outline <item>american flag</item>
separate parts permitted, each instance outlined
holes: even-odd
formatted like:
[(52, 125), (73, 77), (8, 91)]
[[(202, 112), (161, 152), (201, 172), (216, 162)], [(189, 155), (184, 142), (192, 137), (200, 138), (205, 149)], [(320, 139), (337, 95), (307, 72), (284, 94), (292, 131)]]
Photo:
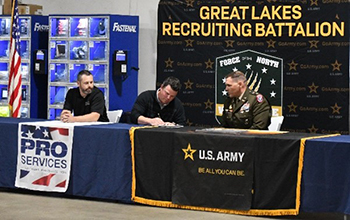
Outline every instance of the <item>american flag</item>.
[(26, 138), (38, 139), (43, 140), (63, 141), (65, 142), (69, 139), (67, 137), (69, 134), (69, 130), (66, 128), (51, 127), (41, 126), (27, 125), (23, 125), (21, 128), (22, 133), (21, 137)]
[(22, 91), (21, 68), (21, 58), (19, 53), (20, 49), (20, 37), (19, 24), (18, 5), (17, 0), (13, 0), (13, 4), (11, 22), (12, 26), (11, 33), (9, 64), (10, 64), (9, 69), (8, 95), (8, 101), (10, 113), (10, 116), (17, 118), (21, 116), (20, 112), (22, 101)]

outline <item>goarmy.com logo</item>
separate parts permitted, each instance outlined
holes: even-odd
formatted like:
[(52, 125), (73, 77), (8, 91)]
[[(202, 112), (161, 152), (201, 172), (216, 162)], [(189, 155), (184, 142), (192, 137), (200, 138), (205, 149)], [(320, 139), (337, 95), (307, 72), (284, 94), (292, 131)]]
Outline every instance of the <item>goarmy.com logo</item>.
[(189, 7), (194, 7), (194, 6), (193, 3), (194, 5), (194, 0), (186, 0), (186, 6)]
[[(236, 162), (242, 163), (244, 158), (245, 154), (244, 152), (238, 152), (222, 151), (218, 151), (216, 152), (212, 150), (198, 150), (198, 159), (201, 160), (219, 161)], [(189, 158), (193, 161), (195, 160), (194, 155), (197, 151), (196, 149), (192, 149), (191, 145), (189, 142), (187, 148), (182, 149), (185, 155), (184, 154), (184, 159), (185, 161), (188, 157)]]
[(135, 25), (121, 25), (117, 22), (116, 21), (113, 25), (113, 32), (131, 32), (136, 33), (137, 31), (137, 26)]

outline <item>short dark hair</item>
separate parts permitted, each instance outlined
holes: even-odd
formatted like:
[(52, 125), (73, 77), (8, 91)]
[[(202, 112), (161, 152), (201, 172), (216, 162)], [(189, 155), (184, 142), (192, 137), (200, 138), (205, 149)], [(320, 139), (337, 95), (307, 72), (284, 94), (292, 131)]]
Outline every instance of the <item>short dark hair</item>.
[(86, 75), (89, 76), (93, 74), (89, 71), (87, 70), (82, 70), (78, 73), (77, 80), (77, 81), (81, 81), (82, 75)]
[(167, 78), (163, 81), (162, 86), (162, 87), (166, 87), (167, 85), (171, 85), (170, 86), (172, 89), (173, 90), (177, 92), (181, 89), (181, 84), (179, 79), (175, 77), (171, 76)]
[(241, 80), (245, 82), (246, 82), (247, 79), (246, 78), (245, 74), (240, 71), (234, 71), (236, 72), (232, 72), (226, 75), (225, 78), (227, 78), (231, 77), (233, 79)]

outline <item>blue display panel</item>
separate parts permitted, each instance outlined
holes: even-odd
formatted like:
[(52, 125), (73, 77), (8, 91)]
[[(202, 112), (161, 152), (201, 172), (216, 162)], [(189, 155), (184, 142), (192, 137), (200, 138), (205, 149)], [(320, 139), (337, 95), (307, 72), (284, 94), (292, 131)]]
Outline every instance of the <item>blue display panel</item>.
[(30, 20), (27, 18), (19, 18), (19, 26), (20, 36), (23, 37), (28, 37), (30, 32)]
[(106, 95), (107, 91), (107, 88), (103, 87), (98, 87), (103, 93), (106, 101), (107, 99), (108, 101), (107, 97), (107, 93)]
[(106, 60), (107, 58), (107, 48), (108, 42), (106, 41), (91, 41), (89, 44), (90, 56), (90, 60)]
[(107, 37), (108, 29), (108, 22), (109, 24), (108, 18), (100, 17), (93, 17), (95, 18), (90, 18), (90, 37)]
[(29, 92), (28, 86), (26, 85), (22, 85), (22, 102), (25, 103), (29, 100), (28, 96)]
[(7, 80), (8, 78), (8, 62), (0, 62), (0, 80)]
[(61, 116), (62, 109), (55, 109), (53, 108), (49, 110), (49, 119), (53, 120), (56, 119), (54, 120), (59, 120), (60, 118), (60, 114)]
[[(10, 37), (11, 25), (11, 19), (9, 18), (0, 18), (0, 36), (3, 37)], [(29, 37), (30, 31), (30, 19), (26, 18), (19, 18), (19, 26), (20, 36), (23, 37)]]
[(52, 18), (51, 21), (51, 25), (50, 36), (55, 37), (67, 37), (68, 35), (68, 18)]
[(0, 49), (1, 47), (0, 54), (0, 58), (4, 58), (8, 59), (9, 57), (9, 42), (11, 41), (7, 40), (0, 40)]
[(28, 118), (29, 116), (29, 109), (27, 107), (23, 107), (22, 105), (21, 110), (21, 116), (19, 117), (24, 118)]
[(0, 85), (0, 101), (3, 102), (7, 102), (8, 96), (8, 94), (7, 85)]
[(82, 70), (85, 70), (86, 69), (86, 65), (84, 64), (70, 64), (69, 68), (70, 74), (70, 82), (76, 82), (77, 80), (78, 73)]
[(50, 86), (50, 103), (51, 105), (56, 104), (63, 104), (65, 99), (65, 95), (67, 90), (67, 88), (62, 86)]
[(88, 18), (77, 18), (75, 17), (70, 19), (70, 26), (71, 24), (70, 35), (72, 37), (87, 37), (88, 35)]
[(67, 59), (67, 41), (50, 41), (50, 54), (51, 59)]
[(88, 46), (87, 41), (70, 41), (69, 46), (70, 44), (70, 59), (73, 60), (86, 60), (88, 55), (87, 54), (88, 51), (87, 46)]
[(89, 69), (88, 69), (93, 75), (95, 84), (96, 83), (104, 83), (106, 82), (105, 75), (106, 77), (107, 65), (103, 64), (89, 64)]
[(22, 82), (24, 82), (28, 81), (29, 75), (29, 68), (30, 68), (28, 63), (26, 63), (22, 62), (21, 65), (21, 70)]
[(0, 36), (3, 37), (10, 36), (10, 35), (11, 19), (9, 18), (0, 18)]
[[(8, 98), (8, 90), (7, 85), (0, 85), (0, 101), (3, 102), (7, 102)], [(27, 102), (28, 98), (28, 86), (26, 85), (22, 85), (22, 102), (25, 103)]]
[(29, 59), (30, 56), (29, 51), (29, 41), (25, 40), (21, 40), (20, 43), (20, 55), (22, 59)]
[(68, 79), (68, 68), (67, 64), (63, 63), (53, 63), (55, 64), (50, 64), (50, 76), (51, 82), (66, 82)]

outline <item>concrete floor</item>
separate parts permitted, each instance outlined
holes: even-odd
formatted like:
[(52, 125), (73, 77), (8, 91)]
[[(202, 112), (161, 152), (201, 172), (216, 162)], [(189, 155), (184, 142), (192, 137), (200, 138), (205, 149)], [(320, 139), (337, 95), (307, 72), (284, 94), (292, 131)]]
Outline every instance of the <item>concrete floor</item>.
[(320, 213), (316, 214), (308, 213), (302, 213), (298, 216), (270, 217), (258, 217), (234, 215), (208, 212), (154, 207), (132, 204), (126, 204), (113, 202), (79, 198), (50, 196), (51, 194), (27, 192), (20, 192), (12, 190), (0, 189), (0, 220), (15, 220), (24, 219), (28, 220), (55, 219), (63, 220), (67, 219), (82, 220), (90, 220), (116, 219), (120, 220), (129, 219), (147, 220), (162, 219), (173, 220), (177, 219), (226, 220), (258, 220), (283, 219), (326, 220), (343, 220), (347, 218), (343, 214)]

